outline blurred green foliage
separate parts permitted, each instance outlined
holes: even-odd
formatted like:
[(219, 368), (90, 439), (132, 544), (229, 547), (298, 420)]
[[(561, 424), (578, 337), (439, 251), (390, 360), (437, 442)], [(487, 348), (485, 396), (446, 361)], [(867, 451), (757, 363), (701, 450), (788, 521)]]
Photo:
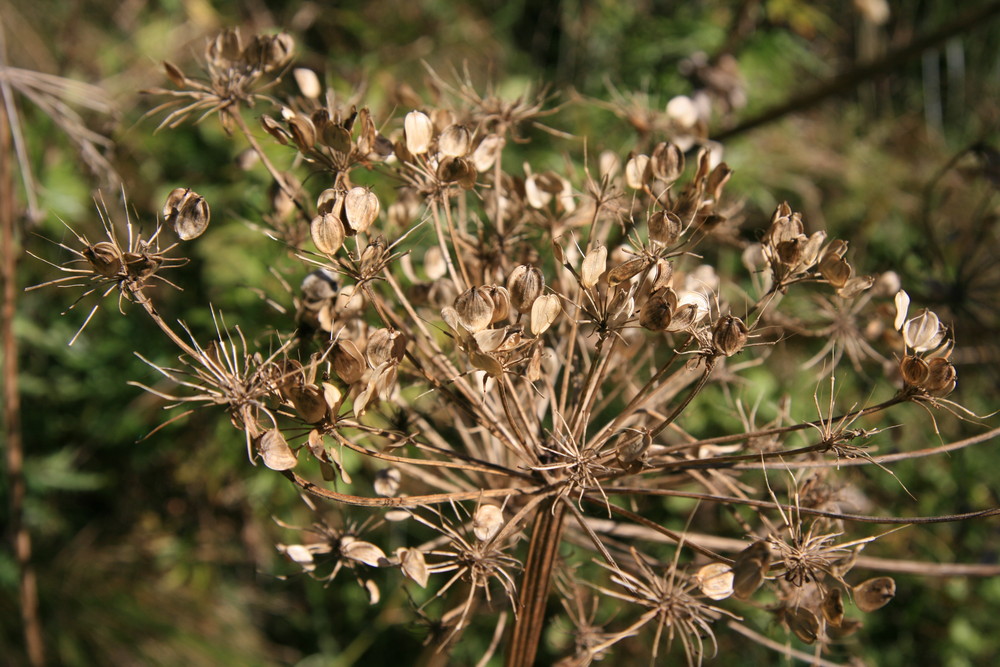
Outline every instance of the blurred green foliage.
[[(302, 665), (401, 664), (401, 656), (420, 656), (424, 630), (415, 622), (399, 582), (386, 582), (382, 592), (399, 604), (372, 608), (348, 574), (326, 586), (298, 575), (272, 548), (284, 532), (271, 518), (303, 526), (313, 519), (291, 486), (272, 472), (249, 468), (242, 438), (210, 412), (198, 412), (141, 439), (170, 416), (160, 400), (126, 383), (129, 379), (156, 386), (159, 376), (131, 352), (168, 365), (175, 353), (132, 306), (106, 299), (94, 321), (72, 348), (65, 346), (97, 299), (93, 294), (63, 316), (76, 294), (51, 288), (23, 294), (17, 317), (29, 498), (24, 512), (32, 533), (47, 647), (54, 665)], [(614, 100), (611, 89), (643, 92), (652, 107), (691, 89), (678, 67), (695, 52), (713, 53), (725, 43), (740, 5), (759, 5), (758, 26), (736, 42), (733, 51), (747, 85), (748, 105), (720, 123), (734, 124), (857, 62), (868, 38), (882, 51), (951, 17), (951, 2), (891, 3), (891, 23), (871, 38), (850, 3), (773, 0), (758, 3), (573, 0), (545, 3), (447, 0), (320, 3), (172, 1), (81, 2), (72, 3), (6, 2), (2, 16), (10, 64), (100, 84), (116, 102), (116, 116), (87, 118), (116, 141), (114, 160), (137, 219), (149, 220), (172, 187), (194, 186), (212, 202), (216, 227), (177, 276), (186, 300), (212, 304), (232, 322), (256, 331), (286, 316), (266, 306), (252, 285), (288, 308), (291, 297), (268, 270), (284, 250), (249, 228), (267, 206), (269, 182), (263, 169), (240, 173), (234, 162), (240, 147), (213, 121), (159, 133), (141, 89), (162, 84), (161, 59), (190, 63), (206, 36), (227, 25), (288, 30), (299, 40), (301, 64), (317, 69), (343, 95), (365, 84), (367, 101), (388, 119), (396, 85), (424, 88), (424, 61), (447, 78), (465, 62), (477, 83), (491, 79), (508, 88), (552, 82), (567, 101), (570, 87), (586, 98)], [(955, 38), (964, 57), (959, 89), (944, 89), (944, 122), (936, 128), (925, 117), (926, 74), (919, 59), (815, 108), (726, 141), (727, 160), (736, 173), (729, 187), (746, 199), (746, 235), (762, 229), (776, 203), (788, 198), (809, 224), (854, 239), (854, 262), (869, 272), (895, 268), (928, 306), (954, 306), (955, 293), (941, 288), (969, 252), (961, 226), (983, 224), (974, 203), (989, 200), (989, 188), (946, 174), (934, 201), (961, 187), (973, 201), (934, 218), (948, 262), (933, 262), (917, 224), (926, 209), (923, 188), (952, 156), (974, 141), (997, 142), (999, 72), (994, 50), (1000, 30), (995, 22)], [(1000, 581), (898, 577), (898, 596), (885, 613), (870, 616), (854, 646), (876, 665), (988, 665), (1000, 652)], [(91, 176), (47, 117), (19, 99), (29, 152), (46, 217), (21, 240), (24, 248), (55, 264), (63, 260), (55, 242), (73, 242), (64, 222), (80, 233), (96, 233), (99, 224), (91, 198), (99, 185), (112, 217), (124, 216), (117, 192)], [(898, 482), (873, 467), (854, 474), (878, 476), (874, 508), (926, 515), (998, 505), (997, 491), (984, 473), (1000, 463), (994, 444), (962, 451), (945, 460), (904, 462), (893, 470), (918, 500), (910, 504)], [(866, 554), (941, 562), (997, 561), (1000, 531), (995, 520), (907, 529), (873, 545)], [(956, 323), (959, 341), (973, 341), (984, 356), (962, 365), (956, 401), (982, 413), (996, 408), (997, 318)], [(624, 154), (634, 147), (634, 131), (608, 111), (586, 104), (567, 106), (551, 125), (602, 138), (603, 146)], [(23, 661), (13, 556), (0, 551), (0, 654), (14, 665)], [(795, 395), (794, 414), (808, 416), (815, 379), (752, 374), (743, 401), (762, 399), (764, 420), (781, 394)], [(777, 663), (779, 657), (722, 630), (717, 664)], [(450, 656), (450, 664), (474, 664), (490, 640), (472, 631)], [(18, 269), (21, 287), (57, 278), (51, 268), (26, 256)], [(903, 446), (926, 447), (940, 441), (927, 415), (912, 405), (909, 420), (923, 424), (923, 439)], [(973, 433), (977, 427), (941, 418), (942, 439)], [(196, 333), (212, 327), (208, 310), (184, 313)], [(557, 622), (548, 632), (550, 660), (566, 640)], [(988, 304), (998, 305), (999, 284), (984, 287)], [(178, 296), (164, 289), (162, 308), (169, 313)], [(997, 250), (996, 230), (992, 226), (981, 243)], [(695, 414), (709, 428), (721, 428), (713, 415)], [(943, 49), (928, 62), (945, 69)]]

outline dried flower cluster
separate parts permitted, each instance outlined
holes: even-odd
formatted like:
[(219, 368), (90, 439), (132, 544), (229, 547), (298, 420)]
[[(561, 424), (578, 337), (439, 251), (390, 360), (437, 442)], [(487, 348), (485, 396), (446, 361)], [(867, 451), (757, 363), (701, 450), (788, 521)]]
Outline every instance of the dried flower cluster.
[[(292, 65), (289, 36), (242, 38), (231, 30), (207, 44), (204, 81), (165, 65), (175, 90), (152, 91), (170, 97), (165, 126), (217, 112), (227, 129), (237, 128), (275, 178), (274, 208), (263, 220), (303, 276), (290, 318), (266, 356), (249, 349), (242, 333), (218, 319), (218, 339), (206, 344), (176, 332), (152, 306), (150, 281), (175, 263), (150, 240), (132, 239), (123, 247), (108, 224), (108, 239), (73, 251), (81, 265), (64, 281), (137, 301), (182, 351), (179, 368), (157, 368), (179, 386), (171, 401), (222, 407), (245, 438), (251, 463), (261, 462), (330, 506), (317, 506), (317, 523), (278, 550), (318, 580), (349, 570), (378, 603), (380, 570), (393, 569), (426, 590), (417, 613), (436, 617), (440, 629), (428, 641), (452, 643), (484, 609), (514, 628), (502, 645), (508, 665), (534, 664), (549, 595), (560, 595), (577, 634), (565, 644), (566, 665), (586, 665), (647, 630), (653, 658), (674, 644), (695, 664), (712, 653), (719, 619), (741, 628), (741, 609), (763, 604), (802, 643), (815, 645), (815, 655), (861, 626), (861, 617), (892, 600), (894, 580), (855, 574), (860, 550), (879, 535), (845, 536), (854, 520), (881, 520), (848, 513), (850, 490), (835, 472), (845, 458), (877, 463), (866, 451), (878, 430), (847, 427), (906, 401), (958, 410), (945, 398), (955, 386), (951, 331), (929, 310), (908, 318), (909, 299), (893, 273), (863, 277), (848, 260), (848, 243), (813, 230), (786, 204), (779, 205), (758, 244), (741, 240), (741, 208), (725, 196), (731, 171), (714, 150), (697, 147), (686, 126), (643, 151), (624, 156), (608, 152), (559, 171), (510, 166), (510, 153), (551, 110), (542, 92), (509, 101), (434, 77), (436, 102), (384, 119), (366, 107), (340, 106), (310, 70), (294, 70), (301, 95), (278, 101), (260, 93)], [(832, 386), (842, 352), (897, 386), (894, 397), (834, 415), (833, 387), (828, 410), (793, 419), (787, 405), (764, 427), (736, 400), (709, 408), (741, 414), (745, 428), (714, 438), (688, 429), (686, 415), (703, 397), (727, 395), (745, 369), (767, 363), (776, 344), (792, 335), (833, 341), (803, 367), (825, 360)], [(178, 187), (164, 205), (163, 218), (182, 242), (195, 242), (209, 224), (208, 204), (197, 193)], [(737, 518), (714, 536), (664, 525), (663, 497), (697, 499), (700, 513)], [(240, 114), (264, 100), (275, 107), (259, 123), (275, 141), (269, 160)], [(699, 257), (736, 248), (749, 272), (745, 277), (725, 275)], [(271, 163), (279, 144), (282, 163), (305, 165), (313, 192)], [(385, 522), (408, 522), (407, 544), (391, 543)], [(785, 501), (770, 488), (791, 478)], [(346, 506), (362, 507), (368, 518), (357, 522)], [(616, 615), (596, 612), (608, 604), (623, 609)]]

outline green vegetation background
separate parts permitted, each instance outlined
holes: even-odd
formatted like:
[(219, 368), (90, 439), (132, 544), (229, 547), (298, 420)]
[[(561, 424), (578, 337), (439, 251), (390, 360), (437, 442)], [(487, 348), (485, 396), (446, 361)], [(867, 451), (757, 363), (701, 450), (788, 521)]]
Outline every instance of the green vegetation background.
[[(28, 503), (47, 649), (53, 665), (398, 665), (421, 653), (422, 629), (413, 624), (402, 589), (385, 582), (382, 593), (393, 602), (371, 608), (349, 576), (325, 586), (300, 576), (277, 556), (273, 543), (293, 538), (272, 519), (304, 524), (311, 520), (291, 486), (279, 476), (248, 466), (241, 438), (215, 413), (201, 412), (139, 440), (167, 417), (161, 401), (125, 383), (158, 381), (132, 350), (166, 364), (175, 354), (141, 316), (120, 316), (110, 299), (74, 347), (66, 347), (92, 302), (59, 316), (73, 301), (70, 294), (49, 288), (22, 295), (15, 324), (19, 338)], [(172, 187), (193, 186), (213, 204), (213, 228), (181, 275), (184, 296), (165, 294), (165, 310), (183, 302), (211, 303), (250, 330), (281, 321), (251, 286), (287, 304), (291, 300), (266, 269), (281, 251), (245, 224), (265, 209), (268, 183), (263, 171), (239, 172), (234, 163), (241, 146), (226, 137), (215, 121), (154, 134), (158, 119), (142, 116), (153, 104), (138, 91), (163, 84), (161, 60), (192, 64), (208, 35), (233, 24), (251, 30), (285, 28), (298, 40), (299, 60), (345, 92), (367, 80), (369, 101), (382, 102), (400, 81), (423, 88), (424, 60), (445, 76), (465, 62), (478, 81), (493, 77), (506, 91), (542, 81), (616, 104), (623, 115), (629, 104), (612, 91), (641, 91), (655, 108), (691, 89), (677, 65), (693, 53), (718, 51), (742, 2), (689, 2), (372, 0), (331, 3), (256, 0), (240, 6), (206, 0), (37, 3), (1, 2), (9, 64), (99, 84), (116, 103), (117, 115), (87, 119), (116, 141), (115, 163), (139, 217), (150, 220)], [(994, 20), (806, 111), (727, 140), (727, 160), (736, 172), (728, 190), (746, 199), (748, 235), (763, 226), (775, 204), (787, 198), (813, 229), (823, 228), (851, 240), (856, 264), (868, 273), (896, 268), (916, 302), (952, 314), (960, 347), (972, 350), (960, 366), (956, 400), (981, 413), (997, 408), (997, 270), (965, 275), (957, 267), (998, 251), (988, 184), (945, 178), (965, 200), (944, 211), (944, 195), (923, 196), (924, 187), (951, 157), (975, 141), (998, 142), (1000, 25)], [(955, 2), (891, 2), (891, 23), (873, 36), (865, 32), (851, 2), (760, 1), (760, 23), (735, 52), (747, 84), (749, 105), (735, 114), (744, 119), (803, 90), (955, 17)], [(875, 665), (989, 665), (1000, 652), (1000, 580), (899, 577), (897, 599), (867, 621), (855, 649)], [(46, 214), (21, 243), (40, 256), (59, 262), (60, 250), (41, 238), (70, 241), (61, 220), (92, 234), (99, 228), (92, 197), (97, 185), (50, 120), (21, 99), (28, 151)], [(915, 504), (886, 476), (867, 471), (880, 511), (927, 515), (998, 506), (996, 444), (987, 444), (944, 459), (901, 465), (895, 471), (919, 500)], [(875, 545), (866, 553), (941, 562), (996, 562), (1000, 551), (1000, 525), (994, 520), (905, 530)], [(586, 102), (566, 108), (551, 125), (603, 139), (605, 147), (627, 155), (636, 138), (626, 122)], [(17, 606), (17, 565), (7, 548), (0, 553), (0, 663), (24, 662)], [(784, 659), (721, 629), (719, 654), (712, 665), (777, 664)], [(927, 416), (915, 409), (907, 420), (911, 448), (939, 441)], [(54, 270), (26, 256), (18, 269), (21, 287), (53, 279)], [(474, 664), (489, 638), (472, 634), (451, 656), (453, 664)], [(810, 396), (814, 379), (789, 377), (763, 390)], [(942, 418), (942, 438), (959, 437), (978, 428)], [(965, 56), (961, 73), (946, 69), (949, 47)], [(936, 234), (930, 239), (917, 226), (927, 208)], [(208, 311), (184, 314), (194, 327), (207, 327)], [(988, 225), (980, 243), (968, 245), (969, 228)], [(946, 81), (938, 91), (927, 86), (934, 70)], [(111, 210), (120, 210), (116, 192), (103, 192)], [(986, 200), (987, 214), (967, 204)]]

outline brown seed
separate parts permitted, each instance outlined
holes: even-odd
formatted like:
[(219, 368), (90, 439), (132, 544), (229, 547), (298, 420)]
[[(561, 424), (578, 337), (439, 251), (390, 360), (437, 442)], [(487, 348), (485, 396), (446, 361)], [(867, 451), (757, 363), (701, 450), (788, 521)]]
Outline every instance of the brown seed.
[(639, 321), (640, 326), (653, 331), (665, 331), (670, 324), (672, 317), (673, 310), (667, 292), (665, 292), (655, 293), (650, 296), (640, 310)]
[(827, 622), (834, 626), (840, 626), (843, 621), (845, 612), (842, 590), (839, 588), (831, 588), (826, 593), (823, 599), (822, 606), (822, 613)]
[(668, 246), (673, 245), (678, 239), (683, 229), (683, 224), (681, 220), (675, 213), (667, 211), (657, 211), (649, 217), (648, 223), (649, 235), (650, 240)]
[(730, 597), (733, 593), (733, 582), (734, 576), (730, 566), (724, 563), (715, 562), (705, 565), (696, 572), (693, 578), (704, 595), (710, 599), (718, 601)]
[(865, 581), (854, 587), (853, 592), (856, 605), (864, 612), (872, 612), (886, 605), (895, 595), (896, 588), (895, 581), (890, 577), (877, 577)]
[(492, 321), (494, 309), (494, 304), (487, 287), (481, 286), (468, 289), (456, 299), (454, 307), (458, 314), (461, 324), (468, 330), (474, 333), (485, 329)]
[(316, 141), (317, 135), (315, 127), (311, 119), (304, 115), (294, 115), (288, 122), (290, 133), (293, 140), (301, 152), (310, 152)]
[(365, 233), (378, 216), (380, 209), (380, 204), (376, 195), (365, 187), (354, 187), (349, 190), (344, 198), (344, 213), (349, 223), (356, 233)]
[(770, 565), (771, 559), (770, 549), (766, 541), (758, 540), (747, 548), (736, 557), (733, 567), (734, 575), (734, 596), (740, 599), (747, 599), (759, 588)]
[(110, 242), (104, 241), (87, 247), (83, 251), (84, 256), (87, 260), (94, 272), (106, 278), (114, 278), (120, 273), (123, 267), (122, 262), (122, 256), (118, 248)]
[(851, 277), (853, 273), (853, 269), (848, 262), (835, 255), (826, 255), (821, 261), (818, 268), (823, 277), (833, 286), (839, 288), (844, 286)]
[(284, 437), (278, 429), (270, 429), (261, 436), (257, 444), (258, 450), (264, 463), (268, 468), (279, 471), (288, 470), (296, 466), (297, 461)]
[(955, 388), (957, 381), (957, 372), (953, 365), (946, 359), (941, 357), (936, 357), (928, 362), (928, 376), (925, 382), (924, 387), (927, 391), (936, 396), (942, 397), (951, 393)]
[(364, 357), (354, 342), (347, 340), (340, 340), (334, 347), (330, 355), (331, 363), (336, 374), (348, 385), (353, 385), (361, 379), (366, 367)]
[(929, 372), (929, 367), (926, 361), (919, 357), (911, 355), (906, 355), (900, 362), (900, 371), (905, 384), (909, 386), (918, 387), (922, 387), (928, 378)]
[(629, 280), (650, 266), (652, 260), (647, 257), (638, 257), (620, 264), (612, 269), (608, 273), (608, 284), (614, 286), (625, 281)]
[(742, 350), (746, 343), (748, 336), (747, 326), (738, 318), (731, 315), (727, 315), (719, 318), (713, 329), (713, 343), (716, 350), (727, 357), (731, 356)]
[(321, 421), (326, 417), (329, 407), (326, 402), (324, 393), (317, 385), (292, 386), (287, 392), (299, 416), (306, 422), (311, 424)]
[(510, 304), (518, 313), (526, 313), (530, 311), (535, 300), (542, 294), (545, 285), (544, 278), (540, 270), (536, 267), (524, 264), (514, 268), (507, 280), (507, 291), (509, 292)]
[(328, 255), (333, 255), (340, 249), (345, 239), (345, 229), (338, 217), (333, 214), (322, 214), (314, 217), (310, 225), (310, 231), (313, 242), (321, 253)]
[(384, 363), (399, 363), (405, 354), (406, 337), (399, 331), (387, 329), (378, 329), (369, 336), (366, 348), (369, 366), (375, 368)]
[(265, 131), (283, 145), (287, 145), (288, 141), (291, 136), (280, 123), (273, 118), (267, 115), (262, 115), (260, 119), (261, 124)]
[(784, 611), (784, 619), (790, 630), (802, 641), (807, 644), (813, 644), (816, 640), (819, 634), (820, 628), (818, 619), (814, 613), (804, 607), (786, 608)]

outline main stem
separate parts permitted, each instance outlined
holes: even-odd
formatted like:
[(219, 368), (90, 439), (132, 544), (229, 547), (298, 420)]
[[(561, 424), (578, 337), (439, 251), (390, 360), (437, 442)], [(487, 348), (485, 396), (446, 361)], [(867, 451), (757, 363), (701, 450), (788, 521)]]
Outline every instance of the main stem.
[(557, 494), (540, 504), (537, 509), (529, 547), (529, 551), (520, 587), (516, 619), (505, 662), (506, 667), (530, 667), (534, 665), (543, 627), (553, 568), (558, 552), (566, 508)]

